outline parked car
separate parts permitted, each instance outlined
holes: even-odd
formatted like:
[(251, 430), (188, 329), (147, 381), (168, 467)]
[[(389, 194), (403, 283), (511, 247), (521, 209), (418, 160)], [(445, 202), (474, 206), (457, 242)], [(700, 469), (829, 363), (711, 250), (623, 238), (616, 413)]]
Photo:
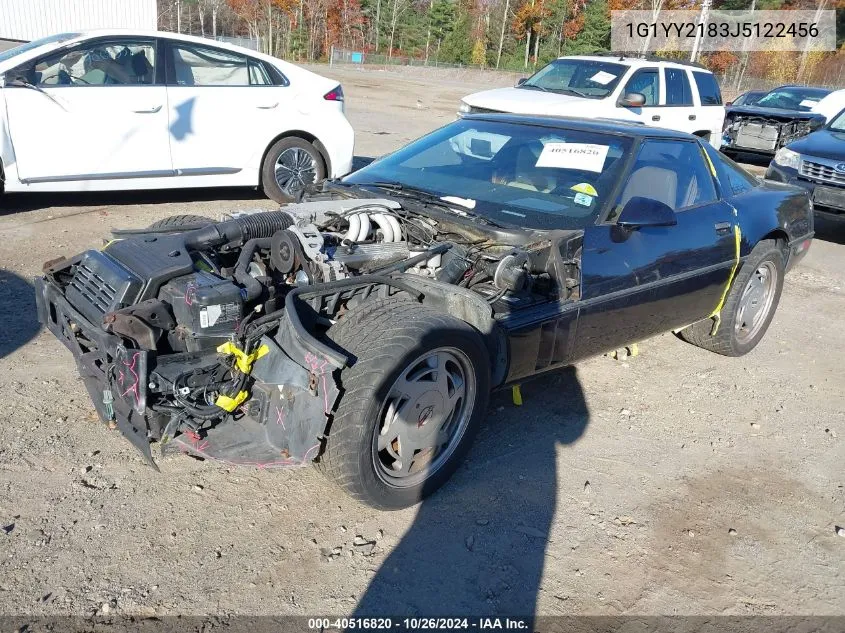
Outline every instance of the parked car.
[[(459, 464), (483, 419), (490, 392), (671, 329), (699, 347), (728, 356), (745, 355), (759, 343), (773, 318), (787, 271), (806, 254), (814, 229), (807, 192), (757, 180), (697, 137), (678, 132), (616, 122), (505, 115), (470, 115), (446, 126), (279, 211), (238, 215), (217, 224), (199, 217), (176, 217), (48, 266), (36, 283), (39, 319), (70, 349), (101, 419), (114, 423), (152, 461), (151, 443), (228, 463), (270, 468), (314, 462), (346, 491), (371, 506), (388, 509), (409, 506), (444, 483)], [(499, 140), (498, 150), (483, 151), (492, 136)]]
[(709, 140), (714, 147), (719, 147), (725, 112), (717, 80), (709, 70), (696, 64), (657, 58), (630, 58), (615, 56), (572, 56), (556, 59), (527, 79), (520, 79), (515, 87), (493, 89), (465, 96), (459, 107), (459, 114), (504, 112), (508, 113), (614, 119), (637, 122), (647, 125), (687, 132)]
[(338, 83), (275, 58), (212, 40), (161, 32), (95, 31), (59, 34), (0, 53), (0, 176), (7, 192), (86, 191), (231, 186), (259, 186), (273, 199), (286, 202), (297, 197), (307, 184), (350, 171), (355, 136), (345, 116), (342, 88)]
[(751, 105), (735, 105), (727, 107), (721, 150), (730, 156), (743, 152), (764, 155), (774, 155), (777, 150), (795, 140), (821, 127), (825, 122), (825, 118), (813, 111), (813, 107), (831, 91), (827, 89), (802, 86), (782, 86), (769, 92)]
[(753, 105), (763, 96), (768, 93), (765, 91), (748, 91), (741, 94), (732, 101), (725, 104), (728, 106)]
[(812, 194), (816, 214), (838, 220), (845, 220), (845, 110), (841, 110), (824, 128), (794, 142), (778, 151), (768, 168), (765, 178), (775, 181), (801, 186)]

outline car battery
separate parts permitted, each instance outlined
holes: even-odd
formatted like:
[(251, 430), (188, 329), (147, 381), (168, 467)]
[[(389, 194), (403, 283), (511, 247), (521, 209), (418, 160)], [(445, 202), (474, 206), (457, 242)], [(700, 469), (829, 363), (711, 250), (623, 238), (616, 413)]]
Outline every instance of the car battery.
[(159, 299), (170, 303), (178, 328), (177, 336), (185, 341), (186, 351), (198, 351), (213, 348), (226, 341), (237, 328), (243, 318), (243, 303), (240, 287), (230, 281), (202, 271), (193, 274), (173, 279), (161, 288)]

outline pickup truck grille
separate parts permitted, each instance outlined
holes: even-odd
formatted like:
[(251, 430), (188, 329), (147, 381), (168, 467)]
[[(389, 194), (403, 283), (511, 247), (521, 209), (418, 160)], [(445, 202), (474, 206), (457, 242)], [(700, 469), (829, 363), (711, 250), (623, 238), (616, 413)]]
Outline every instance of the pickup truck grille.
[(833, 166), (820, 163), (808, 160), (803, 160), (799, 172), (800, 177), (811, 181), (831, 184), (845, 186), (845, 173), (836, 172)]

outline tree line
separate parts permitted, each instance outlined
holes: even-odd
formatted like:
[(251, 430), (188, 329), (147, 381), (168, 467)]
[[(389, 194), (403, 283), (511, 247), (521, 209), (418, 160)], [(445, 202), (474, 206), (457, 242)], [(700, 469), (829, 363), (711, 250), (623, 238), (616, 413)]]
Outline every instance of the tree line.
[[(259, 50), (291, 61), (326, 61), (333, 47), (381, 55), (388, 61), (411, 58), (421, 63), (456, 64), (528, 72), (561, 55), (606, 52), (610, 49), (610, 11), (628, 9), (650, 10), (654, 16), (665, 10), (700, 10), (702, 0), (159, 0), (159, 28), (202, 35), (249, 38)], [(801, 81), (807, 83), (842, 84), (845, 79), (845, 43), (840, 40), (837, 53), (753, 53), (719, 52), (702, 55), (699, 61), (731, 80), (753, 78), (775, 82)], [(839, 37), (845, 39), (845, 0), (713, 0), (713, 9), (838, 9)], [(665, 52), (664, 56), (686, 58), (688, 53)]]

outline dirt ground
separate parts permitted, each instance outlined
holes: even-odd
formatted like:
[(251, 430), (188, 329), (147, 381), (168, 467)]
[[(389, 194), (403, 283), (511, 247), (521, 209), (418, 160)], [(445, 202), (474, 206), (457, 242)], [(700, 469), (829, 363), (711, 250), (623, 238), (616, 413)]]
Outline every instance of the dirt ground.
[[(845, 541), (835, 530), (845, 524), (845, 416), (841, 376), (845, 334), (845, 228), (823, 224), (807, 259), (787, 279), (778, 314), (762, 344), (745, 358), (731, 359), (704, 352), (665, 334), (640, 345), (640, 355), (621, 362), (603, 356), (523, 387), (524, 406), (514, 406), (508, 393), (497, 395), (467, 463), (441, 492), (414, 509), (384, 514), (353, 503), (310, 468), (282, 471), (237, 470), (181, 456), (159, 459), (160, 475), (147, 466), (128, 442), (96, 421), (69, 352), (36, 324), (31, 280), (45, 260), (100, 245), (111, 227), (140, 227), (177, 212), (215, 215), (233, 209), (274, 206), (251, 191), (186, 191), (175, 193), (0, 198), (0, 394), (0, 614), (336, 614), (788, 614), (845, 615)], [(324, 73), (342, 79), (360, 156), (378, 156), (452, 119), (460, 96), (495, 81), (321, 68)]]

